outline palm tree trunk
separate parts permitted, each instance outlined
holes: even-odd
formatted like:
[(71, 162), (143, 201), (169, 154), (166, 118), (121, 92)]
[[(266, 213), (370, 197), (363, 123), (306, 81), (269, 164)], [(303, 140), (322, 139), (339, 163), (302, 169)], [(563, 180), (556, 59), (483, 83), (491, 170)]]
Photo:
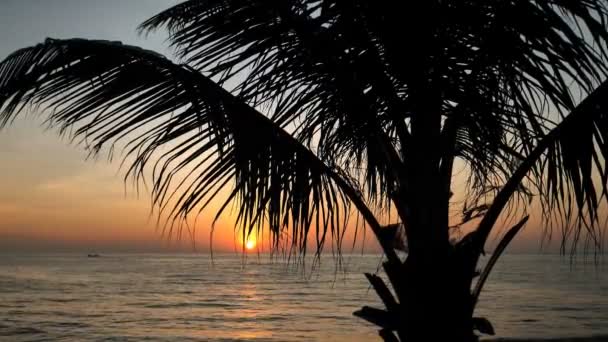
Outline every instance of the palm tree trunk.
[(440, 340), (449, 340), (469, 342), (478, 340), (473, 331), (473, 302), (471, 292), (471, 286), (474, 270), (471, 266), (475, 250), (468, 248), (457, 249), (449, 244), (446, 227), (432, 228), (447, 223), (443, 217), (448, 206), (441, 201), (448, 201), (447, 196), (433, 196), (443, 191), (440, 186), (419, 187), (420, 194), (425, 188), (428, 194), (409, 207), (413, 209), (409, 216), (409, 234), (409, 253), (406, 261), (397, 265), (392, 261), (385, 262), (385, 269), (397, 297), (394, 301), (399, 303), (394, 307), (382, 292), (372, 283), (386, 305), (389, 317), (388, 322), (367, 319), (385, 328), (380, 332), (385, 341), (396, 340), (395, 335), (388, 335), (387, 330), (394, 331), (401, 341), (411, 342)]
[[(398, 283), (390, 279), (399, 301), (397, 302), (379, 277), (367, 273), (366, 276), (385, 304), (387, 311), (366, 307), (354, 314), (382, 327), (380, 334), (385, 341), (395, 341), (400, 340), (410, 342), (441, 340), (449, 340), (469, 342), (478, 341), (473, 331), (473, 319), (472, 315), (474, 303), (470, 291), (471, 277), (467, 275), (468, 271), (460, 267), (464, 263), (458, 262), (441, 265), (428, 265), (409, 257), (404, 264)], [(385, 268), (390, 274), (389, 262), (385, 262)]]
[(459, 263), (450, 261), (439, 264), (432, 260), (425, 260), (409, 256), (404, 266), (404, 275), (406, 279), (402, 286), (400, 302), (402, 314), (397, 330), (400, 340), (410, 342), (444, 340), (448, 340), (469, 342), (478, 340), (473, 333), (472, 316), (472, 302), (470, 292), (470, 280), (465, 276), (466, 271), (461, 268)]

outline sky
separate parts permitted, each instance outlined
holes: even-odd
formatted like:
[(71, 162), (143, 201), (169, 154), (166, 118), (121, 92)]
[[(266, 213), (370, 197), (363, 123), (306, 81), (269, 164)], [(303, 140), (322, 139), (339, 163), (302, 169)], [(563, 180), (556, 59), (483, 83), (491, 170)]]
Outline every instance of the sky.
[[(129, 251), (186, 250), (191, 248), (189, 243), (180, 244), (168, 241), (156, 228), (155, 221), (149, 217), (150, 207), (147, 197), (142, 194), (139, 199), (132, 186), (125, 188), (117, 163), (110, 163), (102, 156), (97, 160), (85, 160), (87, 155), (78, 146), (70, 145), (66, 138), (60, 138), (55, 131), (44, 129), (43, 118), (30, 115), (19, 117), (12, 126), (0, 131), (0, 243), (0, 250), (112, 250)], [(140, 37), (135, 33), (136, 25), (176, 2), (171, 0), (122, 1), (118, 0), (2, 0), (0, 4), (0, 58), (3, 59), (14, 50), (41, 42), (47, 37), (58, 38), (88, 38), (118, 40), (168, 54), (162, 34)]]
[[(0, 131), (0, 251), (114, 251), (129, 252), (152, 251), (192, 251), (192, 245), (187, 239), (177, 242), (162, 235), (150, 214), (149, 198), (144, 194), (137, 195), (133, 187), (125, 186), (117, 162), (110, 163), (106, 159), (86, 160), (86, 153), (52, 130), (45, 129), (42, 117), (34, 115), (22, 115), (10, 126)], [(136, 26), (151, 16), (177, 2), (176, 0), (25, 0), (1, 0), (0, 5), (0, 60), (17, 49), (41, 42), (47, 37), (58, 38), (87, 38), (117, 40), (170, 55), (163, 32), (140, 38), (136, 33)], [(537, 223), (526, 229), (515, 241), (510, 250), (516, 252), (535, 252), (539, 250), (539, 228)], [(235, 247), (232, 222), (224, 220), (218, 223), (214, 240), (214, 251), (232, 251)], [(196, 229), (196, 251), (207, 251), (209, 247), (209, 222), (214, 213), (209, 212)], [(375, 251), (375, 243), (367, 241), (368, 250)]]

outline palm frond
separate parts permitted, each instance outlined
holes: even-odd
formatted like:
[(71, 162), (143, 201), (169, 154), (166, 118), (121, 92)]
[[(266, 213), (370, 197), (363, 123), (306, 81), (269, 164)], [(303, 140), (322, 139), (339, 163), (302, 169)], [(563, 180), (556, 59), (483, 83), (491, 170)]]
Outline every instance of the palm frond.
[(524, 218), (520, 220), (517, 224), (510, 228), (507, 232), (502, 238), (498, 244), (495, 249), (480, 275), (478, 280), (472, 292), (472, 296), (473, 306), (475, 306), (479, 298), (482, 289), (485, 283), (488, 278), (491, 271), (500, 256), (519, 231), (524, 227), (528, 220), (529, 216), (525, 216)]
[[(471, 166), (474, 195), (504, 184), (519, 162), (512, 152), (526, 155), (554, 125), (556, 112), (568, 113), (576, 102), (571, 93), (573, 86), (588, 92), (606, 76), (606, 7), (591, 1), (574, 2), (564, 1), (465, 1), (456, 6), (429, 0), (426, 4), (323, 1), (191, 1), (184, 2), (158, 14), (141, 25), (140, 29), (146, 33), (166, 26), (170, 32), (170, 40), (187, 63), (224, 81), (241, 77), (236, 88), (259, 103), (272, 102), (283, 124), (302, 118), (300, 140), (313, 141), (314, 132), (321, 132), (316, 143), (321, 155), (329, 159), (355, 156), (352, 169), (367, 168), (366, 182), (374, 194), (390, 192), (390, 180), (385, 181), (386, 171), (378, 160), (369, 157), (379, 155), (368, 132), (399, 136), (394, 148), (406, 149), (410, 134), (409, 119), (418, 109), (422, 88), (434, 88), (444, 96), (438, 97), (443, 117), (457, 117), (456, 154)], [(402, 152), (406, 171), (418, 166)], [(427, 146), (425, 155), (438, 154)]]
[(606, 81), (583, 101), (552, 130), (548, 133), (517, 167), (512, 176), (498, 193), (483, 219), (479, 224), (478, 233), (478, 248), (482, 248), (492, 228), (513, 194), (531, 172), (537, 177), (533, 184), (540, 195), (545, 217), (549, 219), (563, 218), (562, 226), (564, 239), (568, 238), (570, 234), (574, 234), (574, 249), (581, 230), (586, 232), (597, 248), (601, 248), (602, 228), (599, 224), (598, 211), (602, 198), (607, 201), (608, 184), (606, 174), (608, 167), (608, 142), (606, 135), (608, 131), (608, 81)]
[[(170, 33), (170, 40), (186, 63), (223, 83), (235, 83), (235, 90), (255, 105), (264, 105), (272, 108), (274, 120), (284, 126), (296, 126), (295, 135), (314, 149), (323, 160), (336, 160), (364, 181), (371, 200), (386, 199), (383, 194), (390, 193), (396, 177), (391, 170), (402, 168), (401, 160), (396, 158), (398, 145), (390, 137), (398, 132), (402, 138), (408, 135), (402, 109), (406, 106), (399, 94), (400, 88), (387, 73), (372, 36), (358, 24), (362, 10), (343, 3), (338, 5), (319, 1), (187, 1), (160, 13), (142, 24), (140, 30), (147, 32), (166, 26)], [(388, 167), (385, 158), (374, 158), (385, 153), (391, 154)]]
[[(2, 64), (4, 124), (27, 103), (42, 104), (57, 111), (50, 116), (65, 130), (77, 126), (76, 137), (84, 137), (93, 150), (128, 136), (127, 153), (136, 159), (129, 173), (143, 177), (143, 168), (163, 146), (169, 146), (153, 168), (155, 203), (164, 208), (170, 201), (180, 203), (169, 217), (181, 217), (200, 203), (204, 208), (234, 176), (238, 190), (227, 196), (241, 202), (236, 215), (251, 228), (266, 216), (273, 226), (309, 225), (321, 207), (294, 201), (295, 195), (322, 198), (336, 215), (317, 219), (338, 222), (335, 206), (343, 201), (345, 187), (353, 191), (348, 200), (362, 196), (378, 211), (395, 209), (408, 228), (420, 206), (447, 212), (449, 204), (436, 204), (450, 196), (453, 162), (463, 160), (470, 171), (466, 202), (482, 206), (500, 198), (500, 188), (509, 188), (517, 203), (526, 203), (536, 193), (548, 209), (567, 218), (579, 217), (578, 226), (593, 232), (606, 179), (604, 124), (599, 113), (579, 120), (577, 104), (608, 76), (608, 5), (594, 0), (461, 1), (458, 6), (445, 1), (386, 2), (319, 0), (189, 0), (163, 11), (140, 26), (142, 33), (168, 27), (170, 40), (184, 64), (178, 66), (150, 52), (98, 41), (99, 50), (89, 57), (85, 41), (70, 41), (69, 52), (55, 40), (43, 45), (56, 47), (21, 50)], [(318, 170), (300, 171), (310, 157), (329, 167), (337, 176), (329, 180)], [(177, 179), (180, 172), (187, 176), (180, 191), (170, 191), (166, 180)], [(260, 139), (247, 129), (253, 125), (268, 128)], [(293, 157), (299, 143), (309, 157)], [(529, 167), (514, 185), (511, 175), (520, 174), (523, 166)], [(496, 220), (490, 207), (486, 222)], [(566, 134), (565, 121), (576, 128)], [(336, 178), (347, 184), (336, 190)], [(211, 82), (231, 87), (230, 93)], [(583, 140), (575, 138), (575, 132), (586, 134)]]
[[(0, 125), (5, 126), (28, 104), (48, 116), (48, 122), (86, 146), (92, 153), (123, 144), (125, 160), (131, 163), (126, 175), (145, 180), (148, 170), (152, 175), (153, 204), (166, 216), (169, 223), (185, 219), (189, 213), (204, 209), (212, 200), (223, 198), (225, 202), (220, 208), (218, 215), (234, 202), (237, 206), (237, 219), (248, 234), (266, 223), (271, 230), (275, 248), (282, 232), (291, 228), (292, 246), (304, 252), (310, 231), (314, 227), (317, 250), (321, 249), (328, 233), (341, 242), (341, 228), (350, 213), (351, 200), (355, 200), (358, 207), (365, 207), (355, 185), (347, 180), (334, 165), (327, 165), (270, 119), (188, 66), (176, 64), (156, 53), (116, 42), (75, 39), (63, 40), (47, 39), (44, 43), (15, 52), (0, 64)], [(220, 189), (232, 185), (232, 189), (227, 196), (221, 197)]]

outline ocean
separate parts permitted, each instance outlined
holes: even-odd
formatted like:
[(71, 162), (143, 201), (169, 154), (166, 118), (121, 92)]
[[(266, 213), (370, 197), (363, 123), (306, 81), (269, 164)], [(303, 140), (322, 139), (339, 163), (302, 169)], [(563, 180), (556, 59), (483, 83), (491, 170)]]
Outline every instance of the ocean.
[[(215, 255), (212, 264), (209, 255), (191, 254), (109, 254), (94, 258), (78, 254), (54, 254), (50, 255), (0, 255), (0, 341), (378, 341), (377, 334), (373, 326), (353, 316), (352, 312), (364, 305), (381, 305), (361, 273), (377, 270), (381, 259), (376, 255), (344, 255), (341, 270), (336, 270), (336, 263), (332, 257), (324, 257), (315, 269), (287, 266), (284, 260), (271, 261), (267, 256), (250, 257), (244, 262), (239, 256), (231, 254)], [(595, 265), (593, 259), (575, 261), (556, 255), (505, 255), (498, 263), (481, 296), (477, 313), (491, 319), (496, 329), (496, 338), (512, 339), (557, 338), (599, 336), (608, 336), (608, 265)]]

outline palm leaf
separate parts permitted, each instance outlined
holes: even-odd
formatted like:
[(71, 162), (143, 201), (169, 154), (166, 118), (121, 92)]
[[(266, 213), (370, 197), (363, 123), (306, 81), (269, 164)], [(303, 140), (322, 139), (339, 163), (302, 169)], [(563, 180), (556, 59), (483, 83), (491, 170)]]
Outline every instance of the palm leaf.
[[(535, 169), (541, 178), (538, 186), (545, 209), (557, 215), (566, 215), (566, 221), (577, 218), (579, 224), (575, 226), (568, 224), (562, 226), (564, 230), (572, 229), (579, 232), (583, 225), (588, 228), (589, 237), (595, 240), (596, 246), (600, 247), (601, 228), (598, 224), (599, 193), (605, 194), (608, 186), (604, 176), (608, 167), (608, 141), (605, 136), (608, 131), (608, 82), (604, 82), (572, 111), (565, 119), (543, 138), (518, 166), (513, 175), (497, 195), (478, 227), (476, 248), (482, 249), (488, 236), (502, 211), (526, 176)], [(598, 180), (595, 176), (595, 171), (603, 176)], [(576, 213), (571, 213), (572, 207), (576, 207)]]
[(500, 256), (506, 248), (516, 235), (521, 229), (527, 223), (529, 216), (526, 216), (521, 220), (514, 226), (509, 229), (498, 244), (495, 249), (483, 270), (480, 274), (478, 281), (472, 293), (473, 306), (476, 304), (482, 289), (490, 273), (497, 261)]
[[(98, 63), (106, 74), (100, 74), (85, 59), (67, 68), (83, 78), (101, 83), (102, 95), (87, 94), (86, 102), (78, 98), (87, 92), (78, 87), (80, 79), (62, 79), (55, 51), (24, 50), (5, 63), (3, 74), (32, 76), (57, 69), (57, 76), (30, 100), (28, 91), (13, 81), (2, 102), (11, 114), (42, 97), (64, 116), (53, 116), (66, 129), (94, 116), (81, 116), (83, 110), (103, 109), (96, 124), (85, 123), (76, 136), (86, 137), (95, 151), (100, 143), (124, 138), (120, 133), (138, 134), (139, 139), (128, 145), (131, 155), (138, 157), (131, 174), (142, 174), (142, 167), (159, 150), (154, 147), (185, 138), (195, 127), (202, 127), (201, 141), (182, 146), (175, 154), (185, 157), (189, 150), (207, 144), (192, 158), (160, 158), (154, 175), (162, 179), (174, 179), (173, 164), (176, 172), (198, 164), (209, 175), (198, 182), (183, 181), (185, 191), (169, 191), (166, 182), (154, 183), (155, 201), (164, 205), (173, 200), (182, 204), (169, 216), (180, 217), (200, 203), (203, 207), (222, 184), (227, 184), (229, 166), (237, 157), (254, 153), (251, 145), (236, 143), (235, 131), (248, 142), (247, 120), (235, 120), (224, 112), (239, 102), (267, 111), (272, 121), (334, 170), (338, 170), (342, 180), (359, 184), (354, 193), (362, 192), (374, 207), (396, 209), (407, 227), (416, 226), (417, 207), (442, 207), (435, 200), (449, 197), (454, 159), (464, 159), (470, 171), (467, 202), (481, 205), (507, 183), (510, 193), (525, 199), (537, 189), (545, 206), (567, 217), (574, 216), (571, 201), (578, 216), (591, 220), (578, 221), (585, 227), (596, 219), (599, 188), (588, 175), (599, 172), (605, 180), (603, 123), (584, 124), (576, 129), (590, 136), (580, 147), (571, 138), (554, 140), (558, 144), (543, 151), (526, 173), (517, 171), (577, 102), (571, 88), (588, 93), (606, 77), (607, 5), (595, 1), (464, 1), (458, 7), (438, 1), (387, 4), (366, 1), (287, 1), (191, 0), (170, 8), (147, 21), (140, 28), (146, 32), (167, 26), (171, 42), (187, 65), (161, 71), (179, 76), (179, 85), (146, 74), (150, 66), (121, 59), (119, 55)], [(237, 216), (252, 225), (266, 215), (260, 203), (275, 203), (280, 208), (290, 197), (270, 199), (267, 191), (229, 194), (251, 204), (240, 209)], [(233, 84), (237, 101), (188, 101), (186, 94), (205, 93), (213, 87), (211, 78), (221, 84)], [(254, 179), (276, 171), (243, 163), (233, 173), (242, 182), (237, 187), (271, 187), (272, 183), (254, 184)], [(119, 131), (110, 113), (138, 109), (132, 121), (123, 117)], [(56, 103), (49, 103), (60, 87), (72, 86), (73, 97)], [(157, 127), (170, 111), (190, 110), (190, 114), (177, 113), (158, 130), (146, 131), (146, 124)], [(297, 222), (313, 220), (302, 212), (319, 209), (311, 205), (293, 210), (301, 211)], [(293, 216), (273, 215), (273, 225), (294, 221)], [(121, 89), (130, 72), (138, 85)], [(339, 192), (318, 198), (341, 202)], [(33, 74), (24, 60), (40, 61)], [(260, 161), (281, 153), (279, 149), (260, 155)], [(523, 174), (517, 184), (508, 181), (514, 172)], [(276, 143), (273, 137), (258, 143), (266, 148)], [(498, 214), (490, 210), (484, 228)], [(495, 207), (499, 214), (506, 206), (500, 199)], [(447, 214), (437, 226), (447, 226)], [(316, 194), (300, 184), (305, 194)], [(179, 118), (189, 117), (186, 127)], [(104, 82), (120, 81), (104, 88)], [(165, 132), (164, 140), (155, 139)]]
[(107, 147), (112, 151), (115, 144), (124, 144), (125, 161), (131, 162), (127, 175), (139, 180), (145, 178), (147, 170), (151, 171), (153, 203), (166, 215), (168, 224), (185, 219), (190, 212), (203, 210), (213, 199), (221, 198), (220, 190), (228, 185), (234, 186), (217, 216), (232, 202), (237, 204), (237, 217), (247, 234), (267, 223), (272, 233), (275, 248), (282, 232), (291, 228), (292, 246), (304, 252), (311, 227), (315, 227), (317, 248), (321, 250), (327, 231), (338, 241), (352, 201), (367, 214), (373, 229), (380, 228), (362, 200), (356, 186), (343, 177), (335, 166), (328, 166), (271, 120), (190, 67), (176, 64), (153, 52), (115, 42), (76, 39), (64, 40), (47, 39), (45, 43), (17, 51), (0, 64), (0, 122), (4, 127), (28, 104), (48, 116), (48, 122), (86, 146), (94, 154)]
[[(408, 196), (405, 206), (415, 206), (429, 189), (426, 185), (419, 189), (408, 181), (412, 173), (422, 172), (414, 177), (424, 178), (423, 164), (441, 164), (446, 197), (449, 192), (454, 156), (465, 161), (470, 169), (468, 201), (472, 203), (486, 198), (490, 190), (502, 187), (523, 160), (555, 126), (559, 119), (574, 108), (573, 86), (589, 94), (606, 76), (607, 6), (591, 1), (464, 1), (455, 7), (439, 1), (379, 3), (364, 1), (192, 1), (184, 2), (158, 14), (141, 25), (142, 33), (168, 27), (171, 43), (186, 62), (223, 82), (233, 82), (244, 97), (274, 109), (274, 116), (285, 126), (298, 122), (298, 139), (315, 146), (324, 160), (335, 160), (364, 184), (370, 199), (385, 198), (398, 191)], [(431, 131), (416, 135), (415, 117), (431, 117), (431, 112), (452, 120), (452, 125), (440, 125), (441, 120), (436, 117)], [(530, 174), (534, 182), (541, 183), (544, 176)], [(406, 222), (408, 212), (418, 212), (409, 208), (400, 212)], [(530, 191), (517, 191), (521, 198), (529, 197)]]
[(372, 38), (358, 23), (360, 9), (353, 9), (346, 3), (335, 5), (328, 2), (276, 1), (186, 1), (158, 14), (141, 25), (140, 30), (147, 33), (166, 25), (170, 33), (170, 41), (177, 49), (178, 55), (194, 68), (205, 72), (220, 83), (233, 83), (242, 98), (250, 99), (255, 105), (265, 105), (273, 109), (272, 117), (282, 125), (293, 125), (298, 127), (295, 133), (299, 140), (315, 147), (323, 160), (333, 160), (341, 164), (365, 184), (371, 199), (384, 201), (396, 178), (401, 178), (396, 171), (404, 167), (390, 136), (399, 133), (402, 145), (409, 134), (404, 119), (404, 101), (399, 97), (400, 88), (388, 74)]

